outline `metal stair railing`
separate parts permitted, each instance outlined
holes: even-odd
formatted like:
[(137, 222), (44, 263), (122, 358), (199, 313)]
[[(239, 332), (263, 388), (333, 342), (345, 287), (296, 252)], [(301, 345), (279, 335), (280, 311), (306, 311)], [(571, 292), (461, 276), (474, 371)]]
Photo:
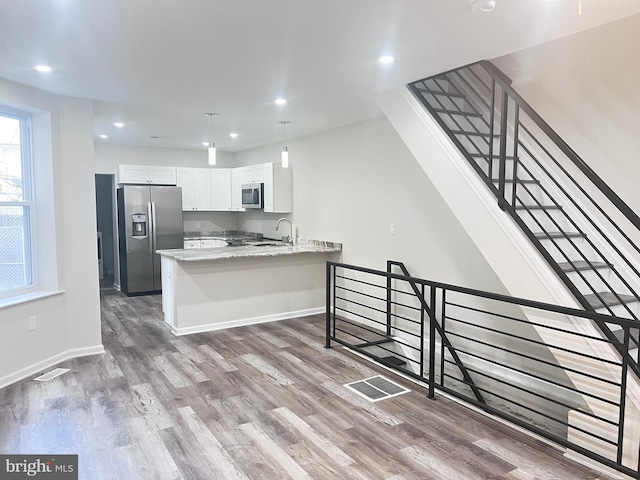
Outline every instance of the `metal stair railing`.
[[(408, 87), (429, 111), (498, 199), (498, 205), (512, 217), (586, 311), (601, 311), (638, 320), (640, 273), (636, 257), (640, 250), (632, 237), (640, 237), (640, 218), (564, 141), (511, 86), (511, 80), (488, 61), (482, 61), (412, 83)], [(621, 334), (616, 335), (606, 322), (599, 322), (600, 329), (622, 355), (630, 355)], [(638, 356), (640, 339), (632, 336), (630, 349), (636, 352), (629, 362), (630, 367), (639, 377)]]
[[(618, 357), (608, 346), (613, 342), (601, 336), (590, 326), (604, 322), (615, 324), (623, 331), (623, 345), (628, 346), (631, 337), (637, 336), (640, 325), (637, 321), (436, 282), (391, 272), (391, 267), (396, 266), (407, 272), (401, 262), (388, 261), (388, 272), (333, 261), (326, 264), (326, 348), (339, 344), (414, 379), (428, 388), (428, 398), (434, 398), (436, 391), (447, 394), (627, 475), (640, 479), (640, 439), (637, 434), (637, 426), (628, 410), (629, 356)], [(574, 414), (588, 421), (576, 424), (568, 419)]]

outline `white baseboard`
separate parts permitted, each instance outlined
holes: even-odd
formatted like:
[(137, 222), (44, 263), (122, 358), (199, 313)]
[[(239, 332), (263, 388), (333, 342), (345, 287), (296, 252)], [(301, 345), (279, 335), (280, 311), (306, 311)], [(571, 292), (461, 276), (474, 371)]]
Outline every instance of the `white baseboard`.
[(171, 326), (171, 330), (174, 335), (179, 336), (227, 329), (232, 328), (276, 321), (313, 315), (324, 314), (326, 311), (325, 307), (320, 307), (307, 309), (255, 317), (239, 319), (229, 321), (205, 324), (187, 327), (179, 327)]
[(608, 478), (619, 480), (633, 480), (633, 478), (625, 474), (601, 464), (581, 454), (571, 450), (567, 450), (564, 457), (570, 460), (583, 465), (587, 467), (606, 474)]
[(93, 355), (102, 354), (105, 352), (103, 345), (101, 344), (96, 346), (70, 349), (48, 358), (0, 378), (0, 389), (31, 376), (44, 370), (54, 366), (62, 362), (70, 359)]

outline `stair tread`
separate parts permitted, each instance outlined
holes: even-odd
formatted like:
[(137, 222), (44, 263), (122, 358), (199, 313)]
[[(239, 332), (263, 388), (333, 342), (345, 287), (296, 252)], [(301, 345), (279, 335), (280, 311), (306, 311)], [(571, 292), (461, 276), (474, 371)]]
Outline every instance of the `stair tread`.
[(550, 205), (530, 205), (532, 206), (524, 205), (520, 205), (515, 207), (516, 210), (562, 210), (562, 206)]
[[(533, 179), (516, 179), (515, 181), (516, 183), (527, 184), (535, 184), (539, 185), (540, 181)], [(505, 178), (505, 183), (514, 183), (514, 180)], [(492, 179), (492, 182), (497, 183), (495, 184), (499, 183), (499, 179)]]
[[(491, 137), (491, 133), (476, 132), (472, 132), (460, 130), (450, 130), (451, 133), (458, 135), (480, 136), (487, 137)], [(493, 135), (495, 139), (496, 138), (500, 136), (499, 133), (494, 133)]]
[(416, 89), (423, 93), (425, 93), (435, 95), (441, 95), (448, 96), (452, 97), (465, 98), (465, 96), (459, 93), (458, 93), (439, 91), (432, 90), (425, 87), (422, 87), (416, 86)]
[(637, 300), (634, 296), (626, 294), (617, 294), (618, 299), (613, 293), (609, 292), (600, 292), (597, 294), (590, 294), (584, 295), (585, 298), (593, 308), (602, 308), (606, 306), (612, 306), (619, 305), (623, 303), (631, 303), (637, 301)]
[(437, 108), (432, 108), (433, 111), (439, 113), (453, 114), (458, 115), (475, 117), (480, 118), (482, 118), (481, 114), (480, 114), (476, 112), (471, 112), (457, 111), (445, 109)]
[[(480, 153), (478, 154), (471, 154), (471, 157), (476, 158), (483, 158), (488, 161), (488, 159), (489, 155), (487, 154)], [(516, 157), (507, 155), (506, 157), (504, 158), (513, 160)], [(500, 155), (492, 155), (492, 158), (495, 159), (500, 159)]]
[(553, 239), (574, 238), (586, 238), (586, 236), (578, 232), (561, 232), (543, 232), (535, 233), (534, 236), (538, 239)]
[(581, 271), (595, 269), (609, 268), (612, 266), (604, 262), (594, 261), (596, 262), (589, 262), (582, 260), (578, 261), (568, 262), (562, 262), (558, 264), (564, 272)]

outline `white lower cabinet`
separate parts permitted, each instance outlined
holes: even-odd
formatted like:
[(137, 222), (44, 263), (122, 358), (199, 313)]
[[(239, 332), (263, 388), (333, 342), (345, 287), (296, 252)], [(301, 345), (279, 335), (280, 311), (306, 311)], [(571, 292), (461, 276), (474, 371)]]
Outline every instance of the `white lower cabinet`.
[(227, 244), (225, 240), (219, 239), (194, 239), (190, 240), (184, 240), (184, 249), (190, 249), (213, 248), (218, 248), (225, 247)]
[(184, 243), (184, 249), (197, 249), (201, 248), (201, 241), (199, 240), (185, 240)]
[(226, 246), (226, 242), (224, 240), (220, 239), (201, 239), (200, 242), (200, 248), (219, 248), (224, 247)]

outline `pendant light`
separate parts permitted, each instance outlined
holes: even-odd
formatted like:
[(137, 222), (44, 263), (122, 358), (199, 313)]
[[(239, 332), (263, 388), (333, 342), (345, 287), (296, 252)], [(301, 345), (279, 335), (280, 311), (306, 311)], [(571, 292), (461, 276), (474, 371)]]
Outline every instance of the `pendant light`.
[(283, 125), (283, 144), (281, 156), (281, 164), (282, 168), (288, 168), (288, 148), (286, 145), (286, 124), (292, 123), (289, 121), (280, 121), (279, 123)]
[(204, 114), (210, 118), (211, 134), (211, 141), (208, 147), (208, 165), (216, 165), (216, 150), (215, 143), (213, 140), (213, 118), (217, 116), (217, 113), (206, 113)]

